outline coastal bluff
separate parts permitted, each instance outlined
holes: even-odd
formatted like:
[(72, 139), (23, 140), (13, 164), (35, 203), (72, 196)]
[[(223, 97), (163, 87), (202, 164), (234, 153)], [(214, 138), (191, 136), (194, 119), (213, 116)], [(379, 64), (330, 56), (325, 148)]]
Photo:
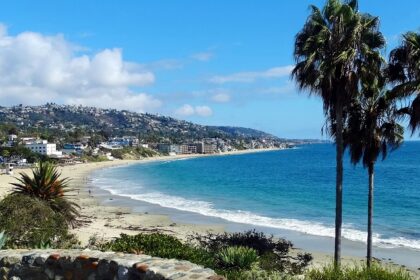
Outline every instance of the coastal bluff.
[(172, 259), (166, 259), (144, 255), (129, 254), (88, 250), (55, 250), (51, 249), (45, 250), (21, 250), (0, 250), (0, 280), (7, 279), (20, 280), (48, 280), (52, 279), (57, 280), (81, 280), (85, 279), (90, 280), (102, 279), (107, 280), (132, 280), (136, 279), (147, 280), (162, 280), (166, 279), (189, 280), (194, 279), (205, 280), (221, 280), (225, 278), (219, 276), (212, 270), (189, 262)]

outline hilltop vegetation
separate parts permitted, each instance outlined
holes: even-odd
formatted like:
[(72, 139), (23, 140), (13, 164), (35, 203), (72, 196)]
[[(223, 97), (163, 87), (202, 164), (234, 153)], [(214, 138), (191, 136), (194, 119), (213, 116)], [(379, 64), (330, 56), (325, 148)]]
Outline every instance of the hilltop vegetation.
[(0, 107), (0, 122), (8, 125), (28, 134), (33, 134), (35, 133), (49, 137), (56, 135), (68, 134), (77, 138), (74, 134), (93, 135), (104, 138), (111, 136), (121, 136), (126, 135), (138, 137), (145, 142), (160, 142), (165, 140), (174, 143), (180, 143), (187, 140), (208, 138), (235, 139), (267, 139), (281, 141), (278, 137), (254, 129), (235, 127), (211, 126), (205, 126), (169, 117), (145, 113), (137, 113), (124, 110), (106, 109), (102, 109), (93, 107), (62, 105), (50, 103), (40, 106), (26, 106)]

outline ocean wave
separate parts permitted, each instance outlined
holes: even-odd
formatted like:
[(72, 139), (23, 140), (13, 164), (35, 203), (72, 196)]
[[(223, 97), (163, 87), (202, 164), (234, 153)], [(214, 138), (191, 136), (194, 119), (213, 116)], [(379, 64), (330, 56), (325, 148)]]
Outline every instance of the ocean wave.
[[(258, 215), (248, 211), (216, 209), (211, 202), (195, 200), (189, 200), (181, 197), (168, 195), (158, 192), (154, 192), (138, 194), (129, 194), (116, 190), (110, 185), (105, 185), (99, 184), (101, 188), (107, 190), (112, 194), (127, 197), (133, 199), (159, 205), (163, 207), (171, 208), (195, 213), (210, 217), (220, 218), (232, 222), (272, 228), (297, 231), (302, 233), (319, 236), (328, 237), (334, 237), (335, 231), (333, 227), (317, 222), (294, 219), (274, 218)], [(392, 237), (386, 238), (379, 234), (374, 234), (373, 239), (374, 245), (385, 248), (405, 247), (420, 250), (420, 240), (409, 239), (402, 237)], [(367, 237), (366, 232), (361, 231), (354, 228), (350, 225), (344, 224), (342, 232), (343, 237), (351, 241), (366, 242)]]

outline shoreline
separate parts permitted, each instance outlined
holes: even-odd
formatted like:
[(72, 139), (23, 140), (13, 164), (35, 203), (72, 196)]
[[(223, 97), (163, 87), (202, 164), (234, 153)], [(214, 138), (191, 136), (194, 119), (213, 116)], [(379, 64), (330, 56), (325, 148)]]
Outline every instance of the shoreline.
[[(89, 239), (93, 237), (100, 240), (108, 240), (118, 236), (122, 233), (135, 234), (142, 232), (160, 232), (173, 235), (181, 239), (185, 240), (188, 235), (195, 233), (203, 234), (207, 232), (241, 231), (247, 228), (259, 228), (251, 225), (246, 226), (239, 224), (235, 227), (234, 223), (219, 221), (221, 219), (211, 219), (203, 218), (198, 223), (196, 219), (190, 219), (191, 216), (202, 216), (198, 214), (186, 215), (188, 219), (175, 219), (173, 214), (181, 211), (173, 211), (173, 209), (162, 211), (163, 207), (137, 201), (134, 203), (139, 204), (144, 208), (139, 211), (133, 208), (139, 208), (138, 205), (131, 205), (127, 202), (128, 198), (116, 196), (90, 183), (89, 178), (93, 172), (98, 170), (135, 164), (141, 164), (150, 162), (214, 156), (236, 155), (249, 153), (274, 151), (279, 149), (259, 149), (206, 155), (198, 154), (188, 155), (162, 156), (139, 160), (119, 160), (91, 163), (87, 163), (60, 167), (63, 176), (71, 178), (71, 186), (75, 191), (73, 200), (81, 206), (82, 219), (83, 225), (72, 231), (78, 238), (83, 246), (88, 244)], [(312, 266), (317, 267), (332, 262), (332, 253), (328, 253), (311, 248), (306, 251), (303, 245), (301, 249), (295, 249), (296, 252), (307, 251), (312, 254), (314, 258)], [(12, 176), (0, 175), (0, 200), (11, 187), (9, 183), (14, 181), (13, 176), (18, 176), (18, 172), (28, 172), (30, 169), (21, 169)], [(343, 264), (361, 264), (365, 259), (358, 256), (343, 256)], [(420, 272), (418, 268), (410, 265), (408, 267), (415, 276), (420, 278)], [(329, 239), (313, 236), (308, 238), (316, 242), (322, 239)], [(396, 265), (389, 259), (381, 259), (385, 264)], [(290, 240), (288, 231), (283, 231), (286, 239)], [(299, 233), (296, 235), (305, 235)], [(404, 264), (396, 264), (400, 266)]]

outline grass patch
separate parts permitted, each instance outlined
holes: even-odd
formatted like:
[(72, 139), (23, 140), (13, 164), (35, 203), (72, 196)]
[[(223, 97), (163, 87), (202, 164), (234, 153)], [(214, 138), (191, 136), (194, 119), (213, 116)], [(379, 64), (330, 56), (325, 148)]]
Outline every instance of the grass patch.
[(369, 270), (366, 266), (357, 265), (351, 266), (344, 266), (339, 270), (335, 269), (333, 265), (326, 266), (322, 268), (318, 269), (311, 269), (306, 273), (305, 280), (411, 280), (413, 279), (408, 272), (401, 268), (397, 269), (377, 264), (373, 264)]

